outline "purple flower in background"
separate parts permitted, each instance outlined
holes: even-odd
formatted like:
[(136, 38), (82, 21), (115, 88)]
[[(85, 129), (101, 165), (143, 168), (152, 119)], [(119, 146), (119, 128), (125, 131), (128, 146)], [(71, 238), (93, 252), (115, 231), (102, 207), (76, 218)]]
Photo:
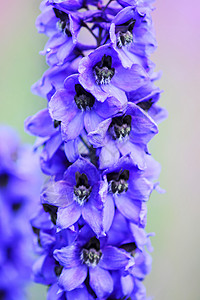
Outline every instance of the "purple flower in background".
[(33, 210), (37, 207), (41, 181), (41, 176), (38, 164), (38, 157), (33, 154), (30, 147), (21, 145), (20, 139), (14, 130), (9, 127), (1, 126), (0, 129), (0, 245), (0, 298), (6, 300), (25, 299), (25, 289), (31, 278), (31, 269), (33, 261), (32, 250), (32, 234), (31, 227), (29, 223), (29, 218)]

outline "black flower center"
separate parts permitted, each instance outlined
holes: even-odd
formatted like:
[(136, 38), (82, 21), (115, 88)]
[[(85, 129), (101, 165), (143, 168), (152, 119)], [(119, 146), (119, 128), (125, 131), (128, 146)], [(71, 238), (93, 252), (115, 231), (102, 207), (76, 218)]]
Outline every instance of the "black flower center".
[(74, 97), (77, 107), (81, 110), (85, 110), (89, 108), (89, 109), (92, 108), (95, 102), (95, 99), (93, 95), (85, 90), (80, 84), (76, 84), (75, 87), (76, 95)]
[(126, 251), (132, 255), (130, 256), (134, 256), (135, 254), (135, 250), (136, 252), (137, 247), (135, 243), (136, 242), (130, 242), (132, 243), (127, 243), (120, 246), (120, 248), (124, 249)]
[(144, 110), (144, 111), (148, 112), (148, 111), (151, 107), (153, 104), (152, 99), (150, 99), (146, 101), (142, 101), (138, 103), (137, 102), (137, 106), (138, 106)]
[(57, 213), (58, 207), (51, 205), (47, 204), (43, 204), (44, 211), (49, 213), (51, 217), (51, 220), (54, 225), (56, 225), (57, 215)]
[(4, 173), (0, 174), (0, 187), (6, 187), (8, 183), (9, 179), (9, 175), (7, 173)]
[(77, 202), (81, 205), (88, 201), (90, 195), (92, 190), (92, 188), (88, 183), (88, 179), (86, 175), (86, 174), (83, 173), (81, 174), (77, 171), (75, 175), (76, 177), (76, 186), (74, 186), (74, 190), (75, 200)]
[(63, 266), (60, 265), (58, 261), (55, 261), (55, 265), (56, 264), (54, 268), (54, 271), (57, 277), (59, 277), (63, 269)]
[(122, 116), (113, 118), (111, 123), (109, 127), (109, 131), (114, 139), (122, 139), (127, 137), (128, 136), (129, 136), (131, 129), (131, 125), (132, 117), (129, 115), (126, 115)]
[(19, 211), (22, 207), (23, 203), (23, 201), (19, 202), (21, 201), (14, 203), (12, 205), (12, 210), (15, 212)]
[(96, 64), (93, 69), (93, 71), (96, 83), (100, 85), (101, 84), (109, 84), (111, 80), (115, 73), (115, 70), (116, 69), (112, 68), (112, 57), (108, 55), (104, 55), (101, 60), (101, 61)]
[(117, 44), (118, 48), (123, 48), (121, 47), (126, 46), (133, 42), (133, 33), (132, 33), (134, 26), (136, 22), (137, 21), (133, 19), (133, 18), (128, 21), (120, 25), (118, 25), (116, 26), (116, 30)]
[(6, 291), (2, 289), (0, 289), (0, 300), (2, 300), (6, 299)]
[(102, 253), (100, 249), (100, 244), (99, 240), (95, 237), (92, 237), (89, 242), (85, 245), (81, 252), (81, 259), (83, 263), (89, 266), (93, 266), (92, 267), (96, 266), (99, 262), (102, 256)]
[(124, 192), (127, 192), (128, 188), (128, 182), (127, 182), (129, 178), (129, 170), (125, 170), (123, 171), (119, 170), (121, 171), (117, 173), (114, 172), (107, 174), (107, 179), (109, 183), (110, 192), (114, 194), (120, 194)]
[(40, 229), (36, 228), (37, 227), (32, 226), (32, 229), (34, 233), (35, 233), (37, 237), (37, 241), (39, 246), (42, 247), (40, 236)]
[(54, 120), (53, 122), (54, 128), (56, 128), (60, 126), (61, 122), (62, 121)]
[(67, 35), (69, 37), (73, 36), (72, 35), (70, 31), (69, 21), (69, 17), (68, 14), (62, 11), (57, 9), (58, 8), (53, 8), (55, 15), (59, 20), (57, 23), (57, 25), (60, 31)]

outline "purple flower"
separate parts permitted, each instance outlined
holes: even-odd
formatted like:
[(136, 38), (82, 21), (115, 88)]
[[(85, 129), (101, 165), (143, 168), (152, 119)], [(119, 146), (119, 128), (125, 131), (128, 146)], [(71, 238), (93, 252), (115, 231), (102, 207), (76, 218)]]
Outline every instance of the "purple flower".
[(63, 10), (57, 4), (55, 8), (54, 6), (48, 4), (48, 0), (46, 5), (44, 1), (41, 6), (42, 14), (38, 18), (36, 24), (39, 32), (47, 34), (50, 38), (45, 46), (44, 51), (40, 53), (46, 56), (47, 62), (50, 66), (61, 65), (66, 62), (66, 61), (70, 55), (73, 55), (72, 51), (73, 52), (79, 31), (81, 27), (81, 20), (75, 15), (73, 15)]
[(60, 5), (58, 6), (66, 10), (71, 10), (71, 11), (80, 9), (83, 5), (83, 0), (47, 0), (47, 3), (54, 5)]
[(45, 174), (50, 175), (63, 174), (69, 164), (63, 152), (60, 148), (63, 142), (61, 136), (59, 128), (59, 122), (56, 120), (52, 120), (49, 114), (48, 109), (43, 109), (37, 113), (33, 116), (29, 117), (25, 120), (25, 129), (31, 134), (35, 135), (39, 137), (35, 145), (35, 150), (40, 146), (45, 145), (41, 153), (40, 158), (41, 169)]
[(64, 290), (69, 291), (73, 290), (82, 284), (86, 279), (88, 272), (89, 276), (89, 284), (96, 294), (98, 298), (102, 299), (109, 296), (113, 289), (113, 281), (109, 270), (114, 270), (118, 269), (125, 270), (135, 263), (134, 261), (128, 253), (121, 249), (106, 244), (104, 238), (97, 239), (93, 232), (87, 226), (83, 227), (78, 236), (76, 241), (72, 245), (54, 251), (54, 258), (64, 267), (59, 278), (59, 284)]
[(31, 227), (29, 223), (29, 218), (33, 210), (37, 208), (41, 181), (41, 176), (38, 164), (38, 157), (32, 154), (32, 149), (27, 145), (22, 145), (16, 132), (9, 127), (1, 126), (0, 129), (0, 212), (0, 287), (0, 298), (6, 300), (25, 299), (25, 286), (29, 283), (31, 274), (31, 269), (33, 261), (32, 252), (32, 237)]
[(47, 203), (58, 207), (57, 218), (57, 225), (61, 228), (67, 228), (76, 223), (79, 219), (82, 216), (86, 223), (89, 224), (97, 235), (104, 235), (102, 210), (104, 200), (101, 191), (104, 187), (105, 183), (100, 180), (100, 175), (95, 166), (83, 158), (79, 158), (75, 163), (70, 166), (64, 174), (63, 179), (55, 182), (53, 179), (48, 182), (44, 188), (41, 196), (43, 203)]
[(63, 88), (64, 85), (63, 85), (65, 78), (72, 74), (77, 72), (77, 70), (69, 61), (61, 66), (54, 66), (50, 68), (43, 74), (42, 78), (35, 83), (32, 87), (32, 92), (37, 95), (44, 98), (47, 98), (47, 100), (51, 100), (50, 99), (56, 91), (57, 90)]
[(102, 121), (107, 118), (115, 114), (120, 110), (126, 105), (126, 101), (122, 103), (123, 99), (121, 101), (113, 97), (108, 97), (104, 103), (97, 101), (93, 95), (85, 90), (81, 85), (78, 80), (78, 75), (72, 75), (65, 80), (64, 89), (57, 91), (51, 99), (49, 103), (49, 108), (52, 118), (61, 122), (61, 129), (63, 137), (65, 141), (72, 140), (79, 136), (84, 127), (89, 132), (94, 128)]
[(131, 7), (129, 6), (120, 11), (117, 15), (112, 21), (110, 29), (110, 37), (114, 48), (117, 52), (124, 67), (131, 67), (134, 63), (138, 63), (145, 67), (148, 71), (148, 62), (147, 58), (156, 47), (156, 41), (154, 36), (152, 32), (152, 27), (149, 23), (145, 14), (139, 12), (136, 7)]
[[(154, 65), (148, 57), (157, 46), (151, 20), (152, 0), (121, 0), (104, 2), (100, 0), (43, 0), (40, 8), (42, 12), (36, 23), (39, 31), (50, 37), (43, 52), (50, 67), (33, 87), (33, 92), (47, 99), (47, 108), (28, 118), (25, 123), (26, 130), (37, 137), (35, 151), (41, 146), (40, 163), (43, 173), (51, 176), (44, 185), (41, 194), (41, 204), (31, 223), (35, 236), (35, 247), (39, 257), (34, 266), (34, 281), (49, 285), (47, 300), (64, 300), (69, 299), (92, 300), (97, 299), (102, 300), (125, 299), (146, 300), (146, 293), (142, 282), (151, 269), (151, 258), (149, 253), (152, 249), (149, 237), (145, 230), (147, 219), (147, 202), (153, 190), (162, 191), (157, 182), (161, 166), (151, 157), (147, 145), (158, 131), (157, 124), (166, 117), (166, 111), (157, 104), (161, 93), (160, 89), (154, 86), (154, 81), (159, 79), (159, 73), (154, 73)], [(6, 193), (8, 177), (10, 182), (18, 180), (18, 176), (12, 176), (12, 166), (8, 164), (0, 168), (0, 183)], [(88, 31), (92, 38), (90, 46), (84, 31)], [(7, 210), (2, 225), (7, 222)]]
[(130, 153), (133, 161), (139, 168), (144, 169), (146, 166), (145, 158), (146, 156), (146, 148), (147, 144), (151, 139), (154, 135), (158, 133), (158, 128), (154, 121), (141, 109), (133, 103), (128, 102), (126, 111), (121, 115), (116, 116), (108, 119), (100, 123), (94, 130), (89, 133), (88, 138), (91, 144), (95, 147), (102, 147), (99, 157), (100, 163), (100, 168), (103, 169), (111, 166), (118, 161), (121, 155), (125, 155)]
[(118, 163), (112, 167), (105, 170), (103, 174), (105, 175), (108, 183), (108, 187), (106, 201), (106, 208), (104, 212), (104, 227), (107, 231), (110, 227), (112, 223), (114, 217), (115, 211), (115, 205), (122, 215), (129, 220), (139, 226), (144, 224), (145, 217), (146, 213), (146, 206), (144, 201), (148, 201), (150, 195), (154, 188), (153, 179), (153, 175), (149, 173), (149, 179), (144, 173), (148, 171), (142, 171), (137, 168), (133, 163), (129, 155), (126, 155), (119, 159)]
[(148, 76), (144, 69), (139, 65), (135, 64), (129, 69), (125, 69), (122, 65), (119, 59), (116, 51), (109, 45), (105, 45), (100, 47), (94, 51), (87, 57), (83, 58), (80, 62), (79, 67), (79, 81), (83, 87), (94, 95), (98, 101), (104, 102), (107, 97), (113, 96), (119, 100), (126, 101), (122, 99), (126, 99), (125, 92), (131, 91), (137, 89), (143, 85), (148, 81)]

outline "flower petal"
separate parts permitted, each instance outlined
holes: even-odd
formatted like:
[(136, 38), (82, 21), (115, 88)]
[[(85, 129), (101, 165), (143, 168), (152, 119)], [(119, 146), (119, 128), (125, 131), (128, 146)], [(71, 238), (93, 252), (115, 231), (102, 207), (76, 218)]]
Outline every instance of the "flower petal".
[(92, 205), (91, 206), (89, 201), (88, 203), (83, 206), (82, 213), (83, 218), (92, 229), (97, 235), (97, 236), (101, 236), (106, 234), (103, 231), (103, 212)]
[(53, 125), (53, 121), (51, 117), (50, 116), (48, 109), (43, 109), (34, 115), (29, 117), (25, 120), (25, 128), (29, 133), (37, 136), (44, 137), (53, 135), (56, 131), (56, 130)]
[(48, 204), (57, 206), (61, 207), (65, 207), (72, 204), (73, 200), (73, 186), (70, 185), (63, 180), (58, 181), (50, 180), (46, 185), (43, 190), (41, 194), (41, 197), (42, 203), (48, 203)]
[(99, 157), (99, 168), (102, 169), (108, 168), (113, 166), (119, 159), (120, 155), (118, 148), (117, 149), (116, 144), (113, 140), (109, 139), (111, 140), (107, 140), (106, 146), (102, 147)]
[(112, 278), (110, 274), (107, 270), (102, 269), (97, 266), (98, 267), (92, 268), (91, 267), (89, 271), (90, 275), (90, 284), (92, 288), (95, 292), (97, 296), (97, 297), (101, 299), (106, 298), (110, 295), (113, 290), (113, 282)]
[(124, 295), (129, 296), (133, 290), (134, 288), (134, 281), (132, 276), (130, 275), (126, 275), (128, 276), (122, 276), (121, 278), (121, 282), (122, 290)]
[(80, 217), (81, 215), (81, 209), (79, 205), (77, 203), (73, 202), (72, 204), (64, 208), (59, 208), (57, 214), (57, 225), (61, 228), (67, 228), (72, 225), (76, 223)]
[(119, 195), (121, 196), (115, 196), (115, 201), (116, 205), (119, 210), (124, 216), (130, 220), (135, 223), (138, 223), (139, 221), (141, 206), (141, 201), (136, 201), (129, 199), (130, 198), (124, 195)]
[(90, 299), (89, 296), (88, 292), (85, 286), (83, 286), (85, 287), (77, 288), (72, 291), (67, 292), (67, 299), (70, 300), (88, 300)]
[(86, 278), (87, 274), (87, 268), (85, 265), (81, 265), (81, 266), (73, 268), (67, 269), (64, 268), (59, 278), (59, 284), (61, 287), (62, 288), (67, 291), (70, 291), (76, 288), (81, 284), (83, 283)]
[(136, 64), (135, 64), (130, 68), (132, 69), (126, 69), (121, 66), (116, 69), (116, 73), (114, 77), (112, 79), (112, 84), (121, 89), (127, 92), (138, 89), (140, 87), (143, 85), (145, 85), (148, 80), (149, 80), (148, 75), (145, 71), (140, 65)]
[(112, 224), (115, 212), (115, 207), (114, 203), (113, 198), (110, 194), (108, 194), (105, 201), (103, 212), (103, 227), (105, 232), (107, 232), (110, 228)]
[[(131, 265), (129, 264), (130, 260), (130, 255), (126, 252), (125, 251), (111, 246), (106, 246), (102, 251), (102, 258), (99, 264), (99, 266), (105, 269), (112, 270), (116, 270), (124, 268), (128, 265)], [(134, 258), (132, 263), (133, 265), (134, 263)]]
[(60, 249), (56, 249), (53, 254), (55, 259), (62, 265), (66, 268), (73, 268), (79, 266), (81, 263), (80, 256), (80, 252), (79, 248), (76, 244), (72, 244), (72, 245), (65, 247), (64, 247)]
[(84, 114), (81, 110), (81, 112), (77, 112), (73, 119), (69, 122), (67, 122), (63, 121), (61, 124), (61, 129), (63, 137), (63, 138), (66, 142), (70, 140), (73, 140), (78, 137), (82, 130), (84, 126)]

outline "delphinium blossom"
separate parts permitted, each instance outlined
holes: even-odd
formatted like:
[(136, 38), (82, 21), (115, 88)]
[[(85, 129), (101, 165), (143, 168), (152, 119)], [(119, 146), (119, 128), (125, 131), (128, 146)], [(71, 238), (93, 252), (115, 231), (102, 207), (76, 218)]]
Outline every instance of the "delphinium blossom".
[(40, 187), (42, 180), (38, 163), (38, 158), (34, 155), (30, 146), (22, 145), (18, 136), (14, 130), (6, 126), (0, 126), (0, 299), (5, 300), (27, 299), (27, 294), (26, 287), (31, 281), (31, 272), (34, 254), (33, 249), (33, 236), (31, 227), (29, 222), (32, 212), (39, 204), (38, 198)]
[(122, 0), (99, 1), (95, 0), (43, 0), (40, 7), (41, 13), (36, 22), (37, 30), (50, 38), (41, 54), (45, 56), (49, 68), (38, 82), (34, 84), (32, 91), (47, 100), (47, 107), (27, 119), (24, 127), (31, 134), (36, 136), (35, 151), (42, 147), (40, 155), (41, 168), (47, 178), (41, 190), (41, 205), (31, 222), (35, 237), (36, 246), (39, 258), (33, 267), (34, 281), (48, 286), (47, 300), (90, 300), (94, 299), (105, 300), (127, 299), (146, 300), (146, 291), (142, 282), (151, 269), (151, 250), (150, 235), (145, 230), (147, 215), (147, 202), (154, 189), (160, 191), (158, 180), (160, 166), (152, 157), (147, 143), (158, 133), (158, 125), (166, 116), (166, 111), (157, 104), (162, 91), (154, 84), (160, 75), (154, 72), (154, 65), (150, 58), (157, 45), (152, 24), (151, 13), (153, 9), (151, 0), (126, 1)]

